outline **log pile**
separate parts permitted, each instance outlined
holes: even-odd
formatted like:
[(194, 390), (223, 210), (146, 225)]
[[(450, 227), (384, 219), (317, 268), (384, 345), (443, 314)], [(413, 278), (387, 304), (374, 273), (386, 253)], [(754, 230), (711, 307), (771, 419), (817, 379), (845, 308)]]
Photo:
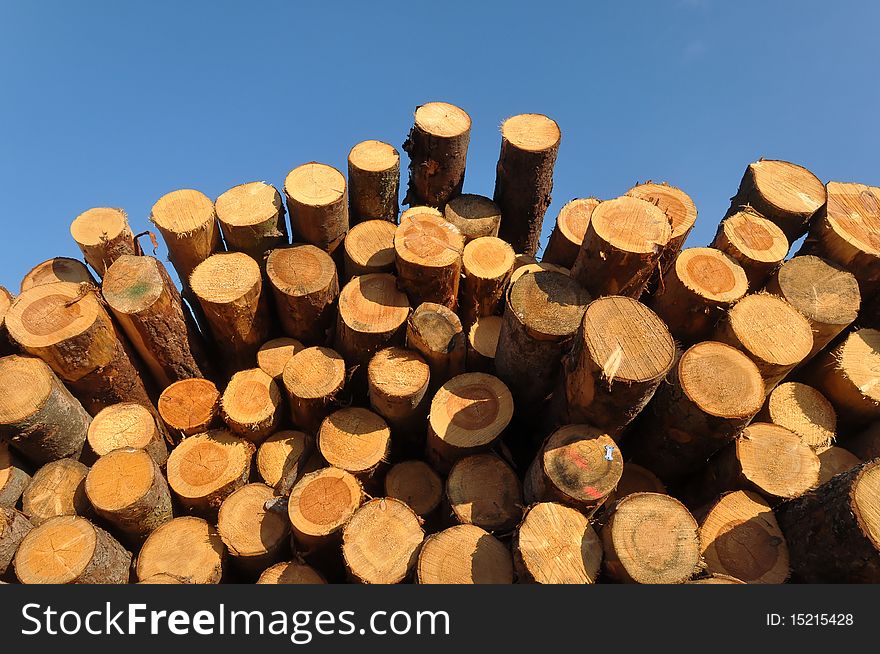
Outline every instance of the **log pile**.
[(527, 113), (502, 121), (494, 190), (463, 194), (472, 118), (460, 107), (435, 101), (418, 108), (402, 149), (374, 139), (355, 144), (347, 155), (347, 174), (319, 161), (294, 166), (282, 184), (243, 182), (212, 199), (193, 189), (175, 190), (158, 199), (148, 217), (163, 238), (173, 271), (141, 249), (134, 234), (142, 227), (121, 209), (97, 207), (78, 214), (69, 229), (85, 261), (56, 256), (27, 271), (15, 293), (0, 287), (0, 581), (15, 583), (639, 583), (880, 582), (880, 196), (880, 188), (850, 182), (821, 182), (805, 168), (782, 160), (750, 163), (710, 246), (684, 247), (698, 210), (684, 189), (648, 181), (604, 201), (584, 194), (564, 205), (539, 256), (562, 131), (554, 119)]

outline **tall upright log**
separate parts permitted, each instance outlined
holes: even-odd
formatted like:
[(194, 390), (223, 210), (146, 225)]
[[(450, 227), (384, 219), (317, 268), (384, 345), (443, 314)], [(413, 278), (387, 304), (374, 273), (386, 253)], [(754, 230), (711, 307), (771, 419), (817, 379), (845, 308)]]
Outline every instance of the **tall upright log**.
[(410, 311), (410, 305), (406, 295), (398, 289), (394, 275), (381, 273), (363, 275), (352, 279), (340, 292), (335, 337), (335, 347), (345, 358), (349, 364), (364, 363), (376, 352), (391, 345), (403, 345), (405, 332), (404, 326)]
[(117, 208), (100, 207), (89, 209), (76, 217), (70, 227), (70, 232), (89, 265), (102, 277), (109, 266), (122, 255), (135, 255), (139, 253), (125, 211)]
[(501, 210), (495, 202), (483, 196), (472, 194), (463, 194), (450, 199), (443, 210), (443, 217), (461, 231), (466, 243), (477, 238), (489, 236), (494, 237), (498, 235), (501, 222)]
[(395, 261), (394, 238), (397, 228), (395, 223), (384, 220), (368, 220), (353, 226), (345, 238), (344, 245), (344, 273), (346, 282), (355, 276), (372, 273), (393, 273)]
[(22, 511), (35, 527), (53, 517), (61, 515), (79, 515), (85, 517), (93, 517), (93, 511), (85, 492), (85, 479), (90, 469), (75, 459), (65, 458), (48, 463), (37, 470), (22, 494)]
[(459, 296), (459, 312), (465, 325), (471, 325), (480, 317), (502, 313), (503, 307), (504, 293), (512, 273), (516, 255), (510, 245), (498, 238), (487, 236), (474, 239), (465, 246), (462, 259), (464, 277)]
[(380, 220), (396, 223), (399, 209), (398, 200), (400, 177), (400, 155), (392, 145), (376, 140), (368, 140), (356, 144), (348, 154), (349, 212), (352, 225), (371, 220)]
[(291, 419), (294, 425), (311, 434), (315, 434), (323, 420), (335, 407), (346, 380), (345, 362), (339, 354), (330, 348), (318, 347), (309, 347), (293, 356), (286, 366), (283, 375), (283, 383), (287, 392)]
[(446, 220), (427, 214), (420, 214), (403, 218), (395, 234), (394, 243), (398, 286), (407, 294), (412, 305), (417, 306), (425, 302), (434, 302), (454, 309), (456, 306), (461, 268), (461, 257), (464, 246), (464, 240), (459, 230)]
[(321, 163), (311, 162), (293, 169), (286, 177), (284, 186), (292, 228), (294, 242), (312, 244), (333, 256), (342, 243), (349, 228), (347, 189), (344, 176), (335, 168)]
[(799, 436), (802, 442), (817, 451), (821, 450), (831, 445), (835, 438), (837, 429), (837, 415), (831, 403), (816, 388), (797, 382), (783, 382), (771, 391), (764, 406), (754, 420), (761, 422), (768, 422), (785, 428)]
[(215, 203), (216, 214), (226, 246), (229, 250), (243, 252), (253, 258), (262, 265), (268, 252), (288, 242), (284, 207), (280, 193), (275, 187), (264, 182), (257, 181), (238, 185), (226, 191), (218, 197)]
[(192, 378), (176, 382), (165, 389), (160, 396), (157, 405), (160, 416), (170, 435), (177, 441), (183, 437), (205, 432), (215, 425), (219, 412), (220, 393), (214, 383), (206, 379)]
[(85, 283), (94, 285), (98, 284), (84, 263), (78, 260), (64, 257), (56, 257), (43, 262), (31, 269), (23, 278), (20, 285), (20, 293), (42, 284), (58, 282)]
[(430, 367), (430, 376), (431, 386), (435, 389), (453, 377), (465, 372), (466, 342), (461, 322), (456, 314), (445, 306), (426, 301), (417, 307), (407, 319), (406, 342), (408, 348), (421, 354)]
[(369, 400), (371, 408), (388, 422), (393, 434), (392, 444), (410, 455), (421, 454), (424, 450), (425, 431), (424, 426), (431, 397), (428, 392), (431, 375), (429, 366), (420, 354), (397, 346), (381, 350), (373, 356), (369, 363), (367, 372)]
[(168, 452), (163, 431), (157, 423), (156, 417), (152, 411), (136, 403), (121, 403), (107, 407), (96, 415), (88, 429), (88, 443), (93, 455), (102, 457), (117, 449), (125, 447), (141, 449), (145, 451), (161, 466), (167, 462)]
[(789, 243), (783, 231), (772, 222), (751, 210), (746, 209), (737, 212), (724, 219), (720, 225), (711, 246), (724, 252), (737, 261), (746, 272), (750, 290), (756, 291), (762, 287), (770, 276), (782, 263), (788, 253)]
[(542, 257), (542, 262), (553, 263), (570, 269), (573, 265), (580, 249), (593, 211), (600, 202), (597, 198), (575, 198), (561, 208), (550, 236)]

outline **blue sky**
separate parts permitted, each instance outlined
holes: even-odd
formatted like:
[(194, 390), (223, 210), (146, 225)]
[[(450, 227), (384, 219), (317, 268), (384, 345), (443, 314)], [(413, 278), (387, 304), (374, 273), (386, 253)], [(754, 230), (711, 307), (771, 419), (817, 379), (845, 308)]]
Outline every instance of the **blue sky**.
[(474, 122), (464, 191), (492, 195), (502, 119), (523, 112), (544, 112), (560, 122), (563, 138), (555, 175), (554, 200), (545, 221), (545, 239), (561, 206), (574, 197), (620, 195), (638, 180), (667, 180), (692, 194), (700, 215), (690, 246), (710, 240), (747, 163), (761, 157), (788, 159), (810, 167), (820, 178), (880, 184), (880, 132), (878, 128), (880, 44), (876, 34), (880, 4), (865, 2), (724, 2), (709, 0), (654, 2), (443, 2), (187, 2), (0, 2), (0, 283), (15, 291), (28, 268), (52, 256), (80, 256), (67, 230), (73, 217), (91, 206), (125, 207), (136, 232), (147, 228), (150, 206), (165, 192), (184, 187), (198, 188), (213, 198), (235, 184), (260, 179), (280, 186), (289, 169), (315, 159), (344, 169), (348, 149), (362, 139), (377, 138), (401, 147), (417, 104), (440, 99), (458, 104), (469, 112)]

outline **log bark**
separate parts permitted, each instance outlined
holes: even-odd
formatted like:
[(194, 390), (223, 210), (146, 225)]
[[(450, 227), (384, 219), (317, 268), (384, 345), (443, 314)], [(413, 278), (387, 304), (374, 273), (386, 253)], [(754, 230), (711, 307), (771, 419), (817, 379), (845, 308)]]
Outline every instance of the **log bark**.
[(724, 219), (720, 225), (711, 246), (720, 250), (736, 260), (743, 267), (748, 279), (749, 289), (754, 291), (762, 288), (768, 279), (783, 262), (789, 250), (789, 243), (783, 231), (772, 222), (751, 210), (741, 210)]
[(397, 285), (406, 293), (412, 306), (416, 307), (425, 302), (432, 302), (456, 309), (461, 269), (461, 258), (465, 242), (458, 229), (446, 220), (426, 214), (420, 214), (403, 219), (395, 234), (394, 243), (396, 258)]
[(221, 416), (230, 431), (256, 444), (260, 443), (277, 430), (283, 416), (284, 401), (281, 390), (273, 378), (258, 368), (239, 371), (231, 379), (221, 398)]
[(346, 282), (355, 276), (373, 273), (393, 273), (395, 262), (394, 237), (397, 228), (396, 223), (383, 220), (368, 220), (354, 226), (347, 235), (344, 242), (344, 272)]
[(37, 286), (48, 283), (61, 282), (68, 282), (77, 284), (86, 283), (93, 285), (98, 284), (86, 266), (79, 260), (63, 257), (56, 257), (43, 262), (31, 269), (23, 278), (20, 285), (20, 293)]
[(416, 579), (419, 584), (512, 584), (514, 579), (513, 565), (510, 551), (501, 541), (477, 526), (471, 525), (457, 525), (427, 537), (419, 552), (416, 570)]
[(831, 445), (835, 438), (837, 429), (837, 415), (831, 403), (816, 388), (797, 382), (786, 382), (779, 385), (770, 393), (764, 406), (754, 420), (761, 422), (769, 422), (785, 428), (798, 435), (803, 443), (818, 451)]
[(403, 345), (405, 332), (404, 326), (410, 311), (410, 305), (406, 295), (397, 288), (395, 276), (388, 274), (378, 273), (364, 275), (353, 279), (345, 286), (340, 294), (335, 337), (335, 347), (350, 365), (365, 363), (379, 350), (389, 346)]
[(327, 467), (307, 474), (293, 487), (288, 504), (288, 516), (297, 545), (308, 553), (331, 547), (338, 547), (344, 527), (361, 505), (364, 500), (363, 490), (358, 479), (346, 471), (332, 467)]
[(169, 434), (177, 443), (181, 438), (204, 432), (217, 425), (219, 410), (220, 394), (213, 382), (205, 379), (193, 378), (176, 382), (165, 389), (160, 396), (158, 403), (159, 414)]
[(600, 202), (596, 197), (573, 199), (561, 208), (550, 236), (542, 257), (543, 262), (556, 264), (569, 269), (573, 266), (583, 241), (592, 212)]
[(275, 187), (264, 182), (251, 182), (232, 187), (217, 198), (215, 205), (217, 217), (226, 246), (231, 251), (243, 252), (256, 260), (262, 267), (269, 252), (288, 243), (288, 239), (284, 207), (280, 193)]
[(391, 347), (380, 351), (370, 361), (367, 372), (370, 408), (386, 420), (393, 434), (392, 446), (401, 453), (410, 456), (423, 454), (425, 445), (425, 423), (431, 398), (429, 388), (431, 375), (429, 366), (418, 353), (398, 347)]
[(400, 155), (392, 145), (376, 140), (368, 140), (356, 144), (348, 154), (348, 181), (350, 186), (349, 211), (352, 225), (371, 220), (379, 220), (396, 223), (399, 210), (398, 200), (400, 177)]
[(283, 371), (288, 361), (305, 346), (298, 340), (286, 337), (281, 337), (265, 342), (257, 352), (257, 363), (259, 368), (275, 380), (279, 384), (283, 383)]
[(88, 518), (93, 518), (93, 511), (85, 492), (85, 480), (90, 468), (72, 459), (59, 459), (43, 466), (37, 470), (22, 494), (22, 511), (35, 526), (39, 525), (56, 516), (69, 515), (77, 515)]
[(465, 244), (480, 237), (498, 237), (501, 220), (501, 211), (497, 204), (487, 197), (471, 194), (463, 194), (450, 199), (444, 208), (443, 215), (446, 221), (454, 225), (461, 233), (464, 238)]
[(343, 241), (349, 228), (349, 220), (347, 190), (345, 178), (337, 169), (321, 163), (311, 162), (295, 168), (287, 175), (284, 187), (292, 228), (294, 242), (310, 244), (333, 256)]
[(417, 307), (408, 318), (406, 333), (406, 346), (422, 355), (430, 368), (430, 384), (432, 390), (437, 388), (453, 377), (465, 372), (466, 344), (465, 334), (458, 316), (450, 309), (445, 306), (429, 302), (425, 302)]
[(470, 326), (480, 317), (499, 314), (503, 311), (504, 292), (509, 282), (515, 262), (515, 255), (513, 250), (506, 242), (494, 237), (488, 236), (474, 239), (465, 246), (462, 259), (462, 266), (464, 276), (459, 295), (459, 311), (464, 325)]
[(385, 475), (384, 484), (385, 496), (400, 500), (412, 509), (424, 522), (433, 521), (438, 516), (444, 493), (444, 483), (440, 476), (425, 462), (418, 460), (407, 460), (394, 464)]
[(177, 578), (188, 584), (216, 584), (220, 582), (227, 554), (227, 550), (215, 528), (200, 518), (187, 516), (173, 519), (152, 532), (141, 549), (136, 564), (136, 573), (139, 580), (144, 581), (158, 574), (166, 574)]
[(0, 286), (0, 356), (6, 356), (15, 353), (15, 349), (9, 337), (5, 324), (5, 316), (15, 298), (5, 287)]
[(410, 576), (416, 565), (418, 554), (425, 536), (417, 515), (406, 504), (391, 498), (382, 498), (369, 501), (358, 509), (344, 528), (342, 549), (344, 561), (353, 581), (368, 584), (386, 584), (399, 583)]
[(470, 328), (468, 334), (468, 348), (466, 360), (466, 368), (468, 372), (482, 372), (490, 374), (496, 374), (495, 360), (503, 319), (499, 316), (485, 316), (476, 320)]
[(322, 421), (336, 406), (346, 381), (345, 360), (336, 352), (328, 348), (312, 347), (303, 350), (292, 357), (285, 368), (283, 376), (284, 385), (287, 392), (291, 419), (295, 426), (310, 434), (316, 434)]
[(113, 262), (121, 256), (139, 254), (125, 211), (117, 208), (100, 207), (89, 209), (76, 217), (70, 227), (70, 232), (89, 265), (102, 277)]
[(388, 459), (391, 437), (391, 432), (387, 424), (381, 416), (367, 409), (359, 407), (346, 407), (329, 414), (323, 421), (318, 431), (317, 443), (319, 451), (328, 464), (351, 473), (363, 484), (368, 484), (376, 480)]
[(125, 447), (142, 449), (148, 453), (159, 466), (164, 466), (169, 456), (164, 432), (158, 423), (155, 414), (141, 405), (133, 403), (121, 403), (104, 409), (96, 415), (88, 429), (88, 443), (92, 453), (98, 457), (102, 457), (117, 449)]
[(251, 483), (237, 490), (223, 501), (218, 514), (217, 530), (231, 557), (231, 561), (247, 576), (254, 578), (269, 567), (289, 555), (290, 527), (285, 510), (276, 509), (273, 489), (262, 483)]
[(12, 508), (16, 506), (23, 492), (31, 482), (31, 478), (14, 458), (11, 453), (8, 444), (4, 441), (0, 441), (0, 507)]
[(302, 475), (307, 460), (313, 449), (312, 438), (304, 432), (293, 430), (284, 430), (275, 433), (267, 439), (259, 446), (256, 457), (257, 469), (261, 479), (275, 490), (276, 494), (282, 496), (289, 495), (291, 489)]
[(15, 554), (22, 540), (34, 527), (24, 514), (12, 508), (0, 507), (0, 578), (6, 577)]
[(461, 524), (474, 525), (492, 533), (509, 533), (522, 521), (524, 501), (522, 484), (513, 468), (500, 457), (492, 453), (481, 453), (465, 457), (456, 462), (449, 472), (445, 486), (445, 499), (455, 520)]

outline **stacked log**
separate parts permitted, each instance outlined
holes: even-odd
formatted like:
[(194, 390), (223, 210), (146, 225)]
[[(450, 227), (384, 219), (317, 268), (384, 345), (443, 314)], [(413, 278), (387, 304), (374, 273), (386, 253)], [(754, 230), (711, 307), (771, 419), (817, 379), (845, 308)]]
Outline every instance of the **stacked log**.
[(157, 405), (159, 414), (170, 436), (176, 440), (204, 432), (214, 426), (219, 415), (220, 394), (215, 384), (209, 380), (198, 378), (180, 380), (167, 387), (160, 396)]
[(69, 515), (92, 517), (92, 507), (85, 493), (85, 480), (90, 468), (73, 459), (67, 458), (48, 463), (37, 470), (22, 494), (22, 511), (35, 527), (56, 516)]
[(502, 240), (491, 236), (484, 236), (473, 240), (465, 246), (462, 259), (463, 279), (460, 291), (459, 304), (463, 323), (469, 326), (482, 317), (502, 313), (504, 292), (513, 271), (516, 256), (511, 246)]
[(292, 228), (294, 242), (310, 244), (334, 256), (342, 243), (349, 228), (347, 190), (345, 178), (338, 170), (325, 164), (311, 162), (293, 169), (286, 177), (284, 187)]
[(373, 273), (393, 273), (395, 262), (394, 237), (397, 229), (395, 222), (384, 220), (367, 220), (352, 227), (344, 241), (344, 273), (346, 282), (355, 276)]
[(348, 158), (349, 202), (350, 222), (354, 225), (365, 221), (380, 220), (393, 223), (397, 221), (400, 172), (400, 155), (392, 145), (376, 140), (368, 140), (356, 144), (349, 153)]
[(416, 572), (417, 581), (421, 584), (508, 584), (513, 583), (514, 573), (511, 555), (507, 547), (499, 540), (480, 528), (473, 525), (457, 525), (432, 535), (425, 540), (419, 553)]
[(164, 432), (157, 423), (154, 413), (141, 405), (133, 403), (121, 403), (107, 407), (97, 414), (88, 427), (87, 439), (91, 452), (98, 457), (102, 457), (117, 449), (127, 447), (141, 449), (151, 456), (160, 467), (166, 463), (168, 455)]
[(509, 533), (522, 520), (523, 495), (522, 486), (516, 473), (506, 461), (492, 453), (481, 453), (468, 456), (455, 463), (450, 470), (445, 483), (445, 499), (455, 520), (462, 524), (471, 524), (493, 533)]
[(364, 363), (375, 353), (388, 346), (403, 345), (405, 330), (404, 326), (410, 311), (410, 305), (406, 295), (398, 289), (395, 276), (385, 273), (375, 273), (356, 277), (346, 284), (339, 296), (334, 346), (350, 364)]
[(96, 281), (85, 265), (80, 261), (65, 257), (55, 257), (39, 264), (30, 270), (23, 278), (20, 284), (20, 293), (39, 285), (56, 282), (69, 282), (77, 284), (85, 283), (96, 285)]
[(459, 229), (445, 220), (429, 214), (416, 214), (402, 219), (394, 238), (398, 287), (406, 293), (412, 305), (417, 306), (425, 302), (432, 302), (446, 306), (451, 309), (456, 308), (461, 268), (461, 258), (464, 246), (464, 239)]
[(475, 239), (483, 237), (497, 237), (501, 223), (501, 211), (498, 205), (490, 199), (483, 196), (471, 194), (462, 194), (450, 199), (443, 210), (443, 217), (460, 231), (465, 240), (465, 244)]
[(287, 243), (288, 240), (284, 208), (280, 194), (275, 187), (264, 182), (250, 182), (233, 187), (219, 196), (215, 203), (216, 214), (226, 246), (231, 251), (243, 252), (262, 264), (267, 254), (275, 248)]
[(115, 208), (97, 207), (82, 213), (72, 223), (70, 229), (71, 234), (89, 265), (102, 277), (109, 266), (121, 256), (137, 254), (137, 248), (125, 211)]
[(542, 257), (543, 262), (557, 264), (566, 268), (572, 268), (582, 244), (593, 210), (601, 201), (595, 198), (579, 198), (570, 201), (560, 209), (554, 228), (550, 236)]
[(769, 220), (750, 210), (742, 210), (731, 215), (723, 220), (712, 243), (713, 247), (727, 254), (739, 263), (747, 275), (749, 288), (753, 290), (760, 289), (774, 271), (781, 265), (789, 250), (789, 244), (782, 230)]
[(431, 384), (435, 389), (453, 377), (465, 372), (465, 359), (467, 351), (464, 331), (459, 317), (448, 307), (430, 302), (425, 302), (417, 307), (407, 320), (406, 343), (408, 348), (421, 354), (429, 366)]

